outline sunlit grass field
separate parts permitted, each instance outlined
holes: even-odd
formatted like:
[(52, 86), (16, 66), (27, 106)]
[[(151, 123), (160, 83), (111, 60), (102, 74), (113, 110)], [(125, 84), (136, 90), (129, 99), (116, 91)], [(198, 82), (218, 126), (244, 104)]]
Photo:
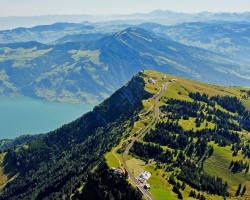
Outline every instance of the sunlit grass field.
[[(161, 79), (164, 75), (163, 73), (145, 70), (143, 74), (145, 85), (145, 90), (153, 95), (159, 92), (161, 85), (172, 79), (176, 79), (176, 81), (168, 84), (167, 89), (162, 98), (160, 99), (159, 106), (165, 105), (164, 99), (167, 99), (171, 98), (188, 101), (193, 101), (189, 96), (190, 92), (196, 92), (205, 93), (211, 96), (220, 95), (224, 96), (226, 95), (238, 97), (246, 107), (246, 108), (250, 110), (250, 98), (246, 99), (242, 98), (245, 89), (238, 87), (226, 87), (207, 84), (174, 76), (167, 75), (165, 80)], [(239, 184), (240, 183), (250, 188), (250, 173), (245, 174), (245, 172), (234, 174), (228, 169), (231, 161), (242, 160), (250, 162), (250, 160), (242, 156), (240, 151), (237, 156), (232, 156), (231, 146), (220, 147), (213, 142), (208, 143), (214, 147), (214, 152), (212, 156), (205, 161), (204, 168), (205, 172), (213, 176), (218, 176), (224, 179), (222, 181), (227, 181), (229, 186), (229, 191), (233, 196)], [(172, 172), (167, 172), (162, 168), (156, 168), (156, 164), (153, 162), (146, 163), (138, 158), (131, 155), (127, 156), (127, 164), (129, 168), (136, 177), (141, 171), (145, 170), (149, 171), (152, 175), (148, 182), (151, 186), (150, 191), (157, 200), (173, 200), (177, 199), (177, 195), (172, 192), (172, 185), (168, 183), (168, 179)], [(153, 116), (153, 112), (147, 112), (151, 108), (154, 103), (154, 99), (146, 100), (146, 99), (142, 101), (143, 109), (141, 110), (139, 119), (131, 129), (131, 133), (141, 130), (147, 126)], [(206, 128), (214, 129), (215, 125), (214, 123), (206, 121), (202, 122), (200, 127), (196, 127), (195, 118), (189, 117), (188, 120), (180, 119), (179, 124), (186, 130), (200, 130)], [(120, 164), (110, 151), (106, 156), (107, 162), (110, 167), (116, 167)], [(181, 191), (184, 199), (194, 199), (189, 196), (190, 191), (194, 190), (187, 184), (185, 190)], [(214, 195), (203, 193), (207, 200), (221, 200), (224, 198)], [(243, 131), (241, 139), (245, 141), (250, 139), (250, 135), (245, 131)], [(236, 113), (232, 113), (226, 110), (217, 104), (216, 108), (228, 113), (232, 115), (236, 115)], [(153, 84), (148, 82), (150, 77), (154, 79), (157, 83)], [(166, 146), (162, 146), (162, 149), (174, 151)], [(168, 119), (165, 118), (161, 118), (160, 122)], [(250, 191), (247, 190), (246, 194), (250, 196)], [(121, 154), (116, 154), (117, 156), (121, 158)], [(192, 141), (196, 143), (196, 138)], [(234, 199), (232, 196), (232, 198), (228, 197), (227, 199)], [(140, 142), (145, 143), (142, 139)], [(145, 115), (146, 112), (150, 113)], [(240, 196), (238, 199), (242, 199)], [(129, 181), (133, 184), (131, 180)]]

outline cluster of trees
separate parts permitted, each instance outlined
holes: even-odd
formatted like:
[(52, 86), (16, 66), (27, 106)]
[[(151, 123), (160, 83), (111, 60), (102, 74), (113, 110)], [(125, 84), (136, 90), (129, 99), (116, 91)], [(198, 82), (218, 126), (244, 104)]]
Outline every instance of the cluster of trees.
[(197, 166), (196, 165), (195, 163), (190, 160), (186, 160), (181, 167), (181, 171), (178, 175), (177, 178), (185, 182), (191, 186), (192, 187), (196, 189), (200, 189), (200, 173), (201, 169)]
[(239, 115), (243, 115), (246, 111), (246, 110), (242, 103), (237, 97), (227, 96), (221, 96), (219, 95), (210, 97), (206, 94), (204, 93), (202, 94), (198, 92), (194, 93), (189, 93), (189, 97), (195, 100), (195, 101), (199, 101), (207, 103), (209, 106), (214, 107), (215, 107), (215, 102), (222, 107), (227, 110), (231, 112), (238, 113)]
[(199, 193), (197, 195), (195, 190), (191, 190), (189, 196), (190, 197), (191, 197), (201, 200), (206, 200), (205, 196), (204, 195)]
[(186, 160), (181, 167), (181, 172), (179, 173), (177, 177), (181, 180), (187, 183), (192, 187), (198, 190), (200, 190), (208, 192), (212, 194), (216, 194), (222, 196), (228, 196), (227, 188), (228, 186), (227, 182), (223, 183), (222, 179), (218, 177), (213, 177), (203, 172), (203, 170), (193, 162), (189, 160)]
[(225, 112), (220, 110), (221, 109), (217, 109), (213, 108), (215, 109), (207, 109), (207, 120), (210, 121), (210, 119), (212, 119), (211, 121), (215, 123), (216, 124), (218, 128), (229, 130), (241, 131), (241, 128), (239, 124), (238, 118), (235, 116), (233, 116)]
[[(230, 194), (227, 192), (228, 184), (218, 177), (213, 177), (203, 172), (203, 164), (205, 159), (212, 155), (214, 150), (212, 146), (207, 143), (214, 140), (219, 146), (233, 145), (235, 148), (235, 152), (241, 145), (241, 140), (237, 131), (241, 130), (240, 126), (242, 121), (240, 117), (234, 116), (220, 109), (216, 109), (216, 103), (225, 109), (243, 116), (244, 117), (248, 116), (244, 107), (237, 98), (228, 96), (224, 97), (217, 96), (210, 98), (207, 94), (194, 93), (190, 93), (190, 97), (195, 100), (192, 102), (184, 101), (173, 99), (164, 100), (167, 105), (161, 107), (161, 109), (166, 115), (168, 121), (159, 123), (145, 135), (144, 139), (147, 143), (140, 143), (136, 142), (132, 150), (134, 154), (145, 159), (153, 159), (167, 164), (166, 170), (169, 171), (175, 167), (179, 167), (181, 171), (175, 176), (185, 184), (188, 184), (195, 189), (226, 197)], [(200, 124), (206, 120), (215, 123), (216, 125), (214, 129), (207, 128), (195, 131), (191, 130), (185, 130), (179, 125), (178, 121), (182, 118), (186, 121), (190, 117), (196, 117), (196, 126), (200, 126)], [(244, 170), (247, 173), (249, 169), (248, 163), (237, 161), (232, 163), (230, 167), (234, 173)], [(177, 194), (179, 199), (182, 199), (181, 188), (179, 182), (175, 180), (174, 174), (172, 174), (169, 179), (169, 183), (173, 184), (173, 191)], [(206, 199), (203, 195), (192, 192), (191, 191), (190, 196), (200, 199)], [(169, 150), (164, 152), (160, 145), (175, 149), (171, 151)], [(199, 162), (186, 159), (193, 156), (198, 157)], [(243, 149), (243, 152), (248, 152), (250, 155), (250, 149), (248, 150), (249, 145)], [(194, 142), (193, 138), (197, 138), (198, 139)]]
[(216, 194), (222, 196), (227, 196), (230, 194), (227, 191), (228, 185), (226, 181), (224, 184), (222, 178), (218, 177), (214, 177), (205, 173), (203, 173), (200, 178), (201, 178), (201, 190), (210, 192), (212, 194)]
[[(135, 142), (132, 148), (131, 149), (131, 153), (132, 153), (141, 158), (147, 161), (149, 159), (153, 159), (159, 162), (167, 164), (172, 164), (173, 167), (181, 167), (184, 161), (185, 163), (187, 155), (189, 157), (193, 155), (193, 154), (199, 158), (203, 158), (202, 157), (206, 158), (212, 155), (213, 151), (213, 146), (209, 145), (208, 144), (205, 140), (199, 138), (196, 143), (194, 143), (190, 140), (188, 140), (189, 144), (184, 147), (186, 147), (185, 149), (181, 148), (180, 149), (179, 151), (176, 149), (172, 151), (167, 149), (164, 151), (161, 146), (157, 144), (147, 143)], [(175, 157), (177, 158), (174, 162), (173, 158)]]
[(245, 112), (245, 108), (238, 98), (236, 97), (225, 96), (221, 96), (217, 95), (218, 96), (214, 96), (209, 99), (212, 100), (216, 102), (221, 106), (227, 110), (231, 112), (238, 113), (240, 115), (241, 115)]
[[(246, 144), (246, 145), (243, 146), (242, 149), (243, 154), (249, 158), (250, 158), (250, 146), (248, 141)], [(236, 149), (239, 150), (239, 149), (240, 148)]]
[[(152, 129), (145, 135), (144, 140), (147, 142), (152, 142), (163, 146), (167, 146), (174, 149), (180, 149), (182, 150), (187, 149), (188, 155), (190, 157), (196, 148), (197, 156), (200, 156), (204, 154), (206, 150), (210, 149), (210, 155), (213, 151), (213, 147), (206, 145), (210, 141), (214, 141), (220, 146), (224, 146), (234, 144), (239, 144), (241, 141), (239, 135), (235, 132), (224, 129), (205, 129), (194, 131), (193, 130), (185, 131), (183, 129), (177, 122), (172, 122), (169, 120), (166, 122), (157, 123), (155, 129)], [(193, 140), (194, 137), (198, 138), (195, 146), (194, 147)]]
[(164, 151), (163, 150), (160, 146), (161, 145), (151, 144), (144, 144), (136, 141), (131, 149), (131, 152), (142, 158), (148, 159), (153, 158), (155, 158)]
[[(216, 108), (215, 100), (211, 100), (206, 94), (201, 95), (200, 93), (190, 93), (190, 96), (196, 100), (192, 102), (174, 99), (169, 99), (165, 100), (166, 105), (162, 106), (161, 109), (165, 114), (168, 119), (175, 121), (182, 119), (187, 120), (191, 117), (195, 118), (196, 127), (200, 127), (202, 123), (206, 120), (208, 122), (212, 122), (216, 124), (218, 128), (228, 129), (230, 130), (241, 131), (241, 127), (240, 124), (245, 124), (244, 128), (248, 124), (241, 122), (245, 121), (236, 116), (234, 116), (226, 112)], [(198, 100), (205, 102), (205, 103), (198, 102)], [(222, 102), (224, 101), (220, 99)]]
[[(231, 112), (237, 113), (238, 114), (240, 118), (236, 118), (240, 124), (241, 124), (244, 129), (250, 130), (250, 112), (246, 110), (246, 109), (242, 103), (237, 97), (227, 96), (219, 96), (221, 95), (214, 96), (209, 98), (208, 95), (197, 92), (198, 93), (190, 93), (189, 96), (196, 101), (201, 101), (207, 103), (207, 105), (215, 108), (215, 103), (216, 103), (225, 109)], [(228, 124), (224, 124), (224, 122), (229, 122), (222, 116), (226, 116), (225, 112), (221, 112), (223, 113), (216, 113), (215, 116), (216, 116), (222, 120), (224, 121), (220, 123), (218, 123), (221, 121), (217, 121), (218, 126), (220, 124), (223, 126), (232, 130), (236, 130), (237, 127), (232, 124), (229, 124), (234, 127), (227, 127)], [(249, 91), (247, 91), (248, 96), (249, 95)]]
[(168, 99), (164, 102), (169, 105), (165, 105), (163, 107), (162, 105), (161, 110), (166, 113), (168, 118), (171, 119), (179, 119), (189, 117), (197, 117), (198, 115), (198, 111), (203, 110), (205, 105), (200, 103), (196, 101), (192, 102), (179, 100), (177, 99)]
[[(211, 101), (209, 101), (209, 96), (205, 93), (202, 94), (198, 92), (194, 93), (190, 92), (189, 94), (190, 95), (188, 96), (196, 101), (202, 101), (200, 102), (210, 103)], [(212, 102), (212, 105), (216, 105), (214, 104), (216, 103)]]
[(92, 199), (99, 200), (122, 200), (127, 199), (140, 200), (142, 199), (142, 195), (140, 191), (130, 185), (126, 179), (128, 177), (124, 176), (120, 177), (120, 176), (115, 175), (113, 171), (109, 169), (104, 160), (99, 166), (96, 171), (92, 174), (89, 174), (86, 182), (82, 191), (78, 191), (73, 195), (72, 199), (75, 200), (88, 200)]
[(242, 89), (240, 90), (243, 94), (243, 92), (247, 94), (246, 95), (250, 97), (250, 90), (246, 90)]
[[(163, 146), (167, 146), (174, 149), (184, 149), (188, 143), (188, 139), (187, 135), (184, 134), (184, 131), (182, 127), (177, 124), (179, 123), (175, 122), (172, 122), (168, 120), (166, 123), (160, 123), (156, 124), (156, 126), (154, 130), (152, 129), (145, 135), (144, 140), (148, 142), (153, 142), (157, 144), (159, 144)], [(179, 134), (179, 136), (175, 135), (178, 134)]]
[(183, 198), (182, 194), (180, 190), (184, 190), (186, 186), (185, 182), (184, 181), (181, 185), (179, 181), (175, 180), (174, 174), (173, 172), (169, 178), (168, 182), (173, 185), (173, 192), (177, 194), (178, 199), (183, 199)]
[[(232, 115), (219, 109), (216, 109), (215, 104), (218, 101), (222, 106), (225, 105), (221, 102), (227, 102), (231, 101), (235, 103), (232, 104), (237, 106), (241, 104), (237, 99), (229, 97), (218, 97), (210, 98), (205, 94), (201, 95), (200, 93), (190, 93), (190, 97), (194, 98), (195, 102), (190, 102), (173, 99), (168, 99), (164, 101), (168, 104), (162, 107), (162, 111), (166, 114), (168, 118), (168, 122), (164, 125), (164, 124), (159, 125), (155, 131), (151, 131), (150, 134), (146, 135), (145, 140), (149, 142), (154, 142), (163, 145), (167, 145), (172, 148), (179, 148), (176, 139), (178, 138), (175, 134), (179, 134), (179, 137), (186, 137), (182, 135), (185, 132), (185, 135), (189, 137), (200, 137), (204, 138), (208, 141), (212, 140), (222, 146), (230, 145), (234, 143), (240, 143), (240, 138), (238, 134), (233, 131), (241, 131), (240, 122), (240, 118)], [(196, 117), (196, 126), (200, 126), (200, 125), (204, 120), (215, 123), (216, 125), (214, 129), (205, 128), (200, 131), (185, 131), (179, 127), (178, 126), (178, 121), (182, 115), (188, 119), (190, 117)], [(185, 149), (185, 143), (187, 140), (188, 139), (182, 138), (184, 142), (181, 146)], [(198, 100), (206, 103), (209, 105), (202, 104), (198, 102)], [(173, 122), (169, 122), (170, 119)]]
[[(212, 155), (213, 151), (213, 147), (211, 145), (207, 145), (210, 138), (210, 136), (206, 135), (205, 132), (202, 135), (202, 131), (193, 132), (193, 131), (184, 132), (184, 131), (176, 122), (172, 122), (168, 120), (166, 123), (157, 123), (154, 130), (151, 129), (148, 134), (145, 135), (144, 140), (147, 142), (152, 142), (158, 145), (167, 146), (170, 148), (177, 150), (177, 149), (181, 150), (180, 155), (185, 149), (185, 154), (190, 157), (193, 153), (196, 156), (201, 158), (205, 155), (208, 157)], [(144, 150), (140, 150), (140, 153), (142, 156), (147, 154), (143, 153), (148, 151), (144, 149)], [(152, 148), (155, 145), (149, 144), (145, 145), (144, 144), (144, 148), (147, 146)], [(193, 137), (198, 137), (198, 140), (194, 143), (193, 141)], [(171, 157), (175, 156), (173, 151)], [(137, 148), (137, 152), (142, 148)], [(178, 158), (177, 160), (177, 165), (178, 163)], [(157, 147), (160, 148), (160, 146)], [(153, 156), (150, 157), (153, 158)]]
[[(235, 196), (243, 196), (245, 194), (246, 190), (246, 185), (242, 188), (242, 186), (240, 183), (236, 192)], [(242, 191), (240, 190), (242, 189)]]
[(241, 142), (240, 138), (238, 133), (225, 129), (217, 129), (217, 127), (214, 129), (205, 129), (199, 130), (195, 132), (191, 131), (188, 131), (188, 135), (195, 137), (202, 138), (208, 141), (214, 141), (220, 146), (225, 146), (237, 143), (237, 144)]
[(239, 90), (243, 93), (247, 93), (243, 95), (242, 98), (242, 99), (247, 100), (250, 96), (250, 90)]
[(161, 145), (151, 144), (150, 143), (144, 144), (139, 142), (135, 142), (130, 152), (141, 158), (146, 160), (150, 159), (154, 159), (159, 162), (167, 163), (171, 163), (173, 159), (173, 154), (172, 152), (168, 150), (164, 151), (163, 150), (160, 146)]
[(248, 174), (249, 168), (249, 164), (248, 162), (244, 162), (241, 160), (239, 161), (231, 161), (229, 168), (234, 173), (238, 173), (243, 171), (244, 169), (246, 174), (247, 172)]
[(197, 142), (195, 143), (196, 155), (198, 157), (202, 157), (206, 154), (207, 157), (209, 157), (213, 154), (214, 150), (212, 145), (208, 145), (208, 143), (206, 139), (204, 139), (198, 138)]

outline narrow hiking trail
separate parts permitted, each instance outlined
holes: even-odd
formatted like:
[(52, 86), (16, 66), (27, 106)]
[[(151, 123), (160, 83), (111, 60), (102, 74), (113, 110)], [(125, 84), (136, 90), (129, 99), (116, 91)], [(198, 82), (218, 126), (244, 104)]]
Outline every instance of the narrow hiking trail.
[[(123, 158), (122, 163), (125, 170), (127, 171), (129, 178), (133, 180), (136, 186), (143, 194), (148, 200), (155, 200), (155, 199), (151, 193), (143, 187), (143, 186), (137, 179), (132, 172), (128, 169), (126, 161), (127, 155), (128, 155), (130, 150), (135, 142), (144, 137), (144, 136), (151, 127), (155, 124), (156, 124), (159, 119), (159, 115), (160, 113), (159, 109), (158, 102), (161, 97), (166, 90), (167, 89), (167, 85), (171, 82), (169, 81), (164, 84), (163, 83), (158, 93), (152, 96), (154, 97), (151, 97), (155, 99), (155, 101), (153, 107), (151, 106), (148, 111), (143, 114), (150, 112), (152, 110), (154, 111), (154, 115), (150, 123), (144, 128), (139, 129), (136, 133), (137, 133), (135, 136), (127, 146), (123, 154)], [(140, 122), (141, 120), (137, 121)], [(142, 116), (141, 114), (140, 118)]]
[[(131, 139), (131, 137), (132, 137), (139, 133), (143, 128), (138, 126), (137, 127), (137, 123), (143, 122), (151, 119), (151, 117), (150, 117), (143, 119), (142, 118), (153, 110), (154, 106), (154, 104), (153, 104), (149, 101), (155, 97), (155, 96), (159, 95), (161, 91), (161, 87), (160, 86), (160, 91), (157, 93), (153, 95), (153, 96), (146, 100), (147, 102), (150, 106), (148, 110), (143, 113), (139, 114), (139, 118), (141, 118), (140, 120), (135, 122), (134, 127), (138, 129), (135, 133), (132, 134), (125, 140), (111, 151), (111, 152), (115, 158), (116, 158), (119, 163), (119, 166), (123, 165), (121, 164), (121, 160), (119, 158), (116, 154), (118, 149), (122, 147), (123, 144)], [(158, 79), (160, 78), (157, 75)], [(164, 88), (165, 89), (166, 89), (165, 85)]]
[[(160, 112), (158, 104), (158, 102), (161, 97), (167, 89), (167, 85), (173, 81), (167, 81), (167, 82), (161, 85), (158, 92), (154, 94), (148, 99), (146, 99), (146, 101), (149, 106), (149, 107), (145, 112), (138, 114), (139, 118), (139, 120), (134, 123), (134, 128), (137, 129), (134, 133), (132, 133), (124, 140), (117, 146), (111, 151), (112, 155), (116, 158), (118, 162), (120, 167), (123, 166), (124, 170), (128, 173), (128, 178), (132, 180), (135, 184), (135, 185), (142, 193), (148, 200), (155, 200), (155, 199), (151, 193), (146, 189), (144, 187), (130, 171), (127, 166), (126, 160), (127, 156), (128, 155), (130, 150), (133, 146), (134, 142), (139, 140), (143, 138), (144, 136), (152, 126), (156, 124), (160, 117)], [(122, 148), (126, 143), (128, 143), (122, 156), (122, 160), (118, 157), (117, 153), (118, 149)], [(142, 127), (137, 124), (142, 123), (146, 121), (150, 121), (146, 124), (148, 125), (145, 124), (146, 127)], [(153, 111), (153, 116), (146, 117), (146, 116)], [(158, 75), (156, 81), (160, 80)], [(153, 99), (155, 100), (152, 104), (151, 100)]]

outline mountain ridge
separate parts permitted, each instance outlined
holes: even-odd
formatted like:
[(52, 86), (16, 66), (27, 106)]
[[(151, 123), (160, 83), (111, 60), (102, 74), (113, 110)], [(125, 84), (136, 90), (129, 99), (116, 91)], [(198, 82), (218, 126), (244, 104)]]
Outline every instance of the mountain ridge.
[[(243, 173), (239, 172), (233, 173), (229, 169), (222, 172), (218, 170), (219, 174), (216, 182), (211, 175), (210, 166), (216, 158), (225, 159), (223, 167), (227, 167), (233, 161), (244, 159), (244, 163), (249, 161), (249, 149), (246, 145), (243, 153), (232, 157), (233, 152), (232, 147), (236, 148), (249, 142), (248, 129), (238, 115), (250, 118), (250, 90), (240, 87), (225, 87), (207, 84), (149, 70), (144, 70), (135, 75), (129, 82), (101, 104), (95, 107), (93, 111), (86, 114), (73, 122), (42, 136), (37, 140), (7, 151), (1, 154), (2, 162), (0, 166), (0, 177), (7, 182), (0, 182), (0, 187), (4, 187), (0, 193), (0, 199), (32, 198), (30, 199), (73, 197), (77, 199), (88, 199), (88, 195), (100, 193), (105, 200), (120, 194), (124, 198), (129, 194), (134, 194), (136, 198), (141, 199), (131, 188), (131, 193), (127, 192), (131, 186), (126, 186), (127, 194), (122, 193), (125, 187), (119, 187), (118, 182), (115, 188), (109, 184), (118, 181), (112, 170), (107, 168), (103, 160), (104, 154), (109, 167), (119, 167), (118, 159), (122, 158), (123, 149), (138, 135), (139, 139), (132, 148), (126, 160), (129, 169), (135, 173), (145, 170), (152, 172), (152, 177), (149, 181), (150, 185), (154, 185), (151, 192), (155, 198), (161, 200), (159, 192), (165, 197), (177, 199), (177, 192), (187, 199), (190, 191), (200, 192), (206, 198), (221, 200), (224, 196), (230, 199), (228, 191), (233, 197), (238, 183), (247, 184), (246, 176), (249, 177), (249, 172)], [(191, 153), (192, 162), (197, 161), (197, 165), (204, 160), (204, 174), (185, 159), (181, 153), (189, 142), (185, 135), (193, 134), (192, 143), (196, 144), (195, 153)], [(150, 122), (156, 109), (151, 108), (157, 99), (159, 107), (159, 117), (156, 124), (148, 128), (144, 137), (140, 137), (140, 133)], [(196, 172), (208, 183), (199, 182), (198, 187), (185, 173), (190, 164), (192, 168), (190, 175)], [(175, 182), (168, 181), (174, 171), (164, 165), (173, 163), (175, 175), (172, 179), (177, 183), (185, 182), (185, 190), (178, 189), (171, 192)], [(169, 143), (160, 133), (175, 134), (167, 131), (170, 127), (175, 128), (176, 133), (183, 136), (178, 136)], [(169, 160), (172, 155), (172, 148), (176, 148), (177, 154), (173, 160)], [(220, 189), (215, 190), (210, 188), (214, 180)], [(196, 154), (203, 157), (203, 153), (210, 156), (196, 160)], [(217, 112), (217, 117), (209, 119), (213, 112)], [(171, 83), (166, 86), (166, 91), (161, 90), (166, 82)], [(158, 134), (162, 136), (161, 141), (154, 137)], [(151, 154), (147, 154), (147, 148), (152, 148)], [(178, 168), (179, 163), (184, 163), (185, 167)], [(217, 132), (212, 131), (216, 124), (218, 128)], [(215, 160), (215, 166), (217, 170), (219, 161)], [(226, 175), (230, 174), (235, 179), (229, 179)], [(223, 158), (220, 154), (225, 152), (227, 156)], [(199, 120), (193, 119), (196, 112)], [(189, 110), (184, 106), (194, 106)], [(220, 129), (221, 125), (225, 128), (224, 132)], [(161, 126), (162, 132), (156, 132)], [(170, 156), (164, 158), (164, 152)], [(155, 97), (162, 91), (162, 96)], [(181, 119), (178, 118), (177, 113), (181, 114)], [(152, 83), (151, 79), (156, 80), (155, 84)], [(208, 144), (203, 142), (209, 138)], [(118, 179), (126, 181), (126, 177)], [(200, 183), (202, 192), (198, 189)], [(201, 149), (205, 144), (206, 150)], [(184, 127), (186, 132), (181, 132)], [(236, 167), (232, 170), (240, 170)], [(225, 186), (225, 180), (229, 181)], [(141, 152), (142, 147), (146, 150)], [(149, 161), (154, 158), (155, 162)], [(175, 111), (176, 115), (170, 113)]]

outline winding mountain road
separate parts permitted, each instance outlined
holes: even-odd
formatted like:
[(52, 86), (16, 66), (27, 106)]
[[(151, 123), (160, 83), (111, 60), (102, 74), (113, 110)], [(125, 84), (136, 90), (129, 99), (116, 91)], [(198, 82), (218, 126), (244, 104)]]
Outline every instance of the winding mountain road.
[(136, 141), (137, 141), (145, 136), (145, 135), (151, 127), (155, 124), (156, 124), (159, 119), (160, 112), (159, 109), (158, 102), (161, 97), (166, 90), (167, 89), (167, 85), (172, 81), (169, 81), (164, 84), (162, 84), (162, 87), (161, 87), (159, 92), (152, 97), (156, 100), (155, 101), (153, 107), (154, 111), (154, 115), (152, 120), (145, 128), (138, 131), (138, 135), (137, 133), (136, 135), (127, 146), (123, 154), (122, 159), (122, 163), (125, 170), (127, 171), (129, 178), (131, 178), (134, 182), (136, 186), (144, 195), (148, 200), (155, 200), (155, 199), (151, 193), (143, 187), (143, 186), (137, 179), (132, 172), (128, 169), (126, 161), (127, 155), (128, 155), (130, 150)]

